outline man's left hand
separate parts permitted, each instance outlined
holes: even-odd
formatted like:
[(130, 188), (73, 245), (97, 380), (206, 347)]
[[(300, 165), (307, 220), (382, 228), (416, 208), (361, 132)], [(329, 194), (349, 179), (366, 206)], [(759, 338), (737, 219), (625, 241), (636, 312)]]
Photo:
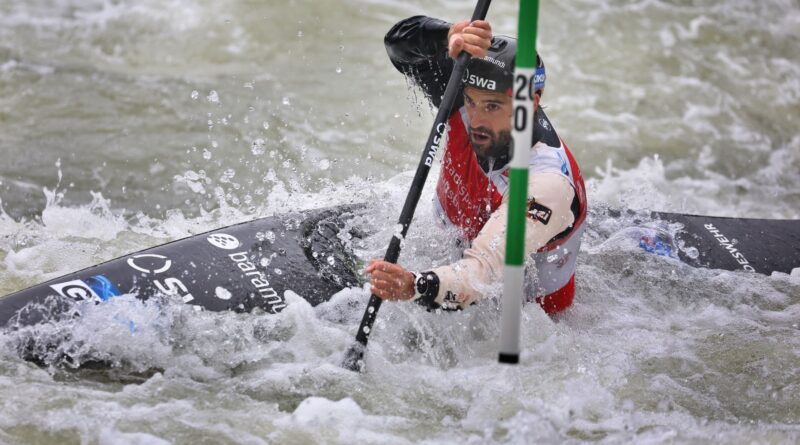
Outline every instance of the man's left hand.
[(371, 293), (384, 300), (409, 300), (413, 298), (415, 294), (414, 289), (414, 276), (411, 272), (407, 271), (401, 266), (381, 260), (371, 260), (364, 272), (372, 275), (371, 284)]

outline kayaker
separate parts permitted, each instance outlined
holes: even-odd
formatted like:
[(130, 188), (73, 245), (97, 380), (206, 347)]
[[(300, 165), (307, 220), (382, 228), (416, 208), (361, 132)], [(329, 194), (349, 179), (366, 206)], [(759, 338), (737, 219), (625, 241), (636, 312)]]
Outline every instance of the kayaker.
[[(415, 16), (397, 23), (385, 36), (385, 47), (394, 66), (421, 87), (432, 104), (438, 108), (456, 57), (463, 50), (472, 56), (463, 79), (463, 97), (457, 101), (448, 122), (449, 132), (434, 200), (435, 211), (444, 225), (458, 227), (465, 248), (461, 260), (420, 273), (408, 271), (400, 265), (378, 260), (371, 261), (365, 271), (371, 275), (372, 293), (385, 300), (414, 300), (430, 307), (452, 309), (463, 308), (481, 299), (502, 276), (505, 250), (505, 230), (507, 219), (508, 165), (512, 143), (511, 128), (514, 87), (513, 76), (517, 40), (503, 36), (493, 36), (490, 22), (467, 20), (452, 24), (434, 18)], [(537, 55), (538, 65), (535, 80), (535, 130), (531, 145), (525, 249), (531, 258), (526, 277), (526, 294), (531, 301), (536, 300), (550, 315), (571, 306), (575, 290), (575, 269), (586, 212), (585, 188), (578, 165), (539, 105), (545, 82), (544, 64)]]

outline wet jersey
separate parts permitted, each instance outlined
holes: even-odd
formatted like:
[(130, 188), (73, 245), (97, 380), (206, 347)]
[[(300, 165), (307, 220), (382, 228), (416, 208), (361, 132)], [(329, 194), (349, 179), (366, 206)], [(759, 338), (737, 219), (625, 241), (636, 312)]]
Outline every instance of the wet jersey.
[[(486, 172), (479, 163), (467, 137), (468, 117), (462, 109), (451, 116), (448, 144), (443, 155), (435, 202), (437, 212), (444, 224), (458, 227), (466, 239), (472, 242), (465, 252), (465, 259), (453, 264), (434, 269), (440, 279), (440, 295), (437, 303), (463, 306), (476, 300), (486, 282), (499, 280), (503, 263), (506, 213), (495, 224), (487, 224), (503, 205), (505, 211), (508, 186), (508, 165)], [(526, 230), (526, 249), (530, 257), (526, 281), (526, 294), (537, 301), (551, 314), (570, 306), (574, 296), (574, 275), (586, 211), (585, 187), (578, 166), (568, 148), (558, 137), (544, 113), (537, 113), (536, 130), (534, 136), (537, 143), (531, 147), (529, 156), (530, 180), (528, 198), (539, 206), (531, 212), (544, 212), (543, 215), (529, 214)]]

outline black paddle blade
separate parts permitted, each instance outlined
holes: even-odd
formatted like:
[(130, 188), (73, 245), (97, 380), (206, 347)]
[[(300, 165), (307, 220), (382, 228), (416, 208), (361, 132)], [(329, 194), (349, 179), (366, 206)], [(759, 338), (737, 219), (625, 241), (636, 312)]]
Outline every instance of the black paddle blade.
[(366, 367), (365, 366), (364, 356), (365, 352), (365, 346), (359, 342), (354, 342), (346, 352), (342, 364), (341, 363), (342, 368), (355, 372), (364, 372)]

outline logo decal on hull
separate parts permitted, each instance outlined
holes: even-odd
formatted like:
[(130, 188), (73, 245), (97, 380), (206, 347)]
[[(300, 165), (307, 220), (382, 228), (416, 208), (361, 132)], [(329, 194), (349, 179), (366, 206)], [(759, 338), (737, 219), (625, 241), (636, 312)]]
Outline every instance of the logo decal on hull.
[(239, 240), (234, 236), (223, 233), (217, 233), (208, 236), (207, 239), (208, 242), (215, 247), (225, 250), (233, 250), (238, 248), (241, 244)]
[(745, 270), (749, 272), (755, 272), (755, 268), (750, 263), (743, 253), (734, 247), (737, 241), (728, 239), (714, 224), (705, 224), (704, 227), (716, 240), (723, 249), (727, 251), (736, 262)]
[(118, 288), (106, 277), (102, 275), (95, 275), (84, 280), (78, 279), (67, 282), (50, 285), (50, 288), (56, 291), (62, 296), (76, 300), (84, 300), (105, 301), (112, 297), (122, 295)]
[(122, 295), (122, 294), (115, 284), (106, 277), (102, 275), (96, 275), (85, 280), (86, 284), (99, 296), (101, 300), (106, 301), (112, 297)]
[(268, 310), (272, 313), (280, 312), (286, 305), (284, 298), (280, 295), (276, 291), (269, 281), (265, 273), (258, 269), (256, 265), (249, 258), (247, 252), (241, 252), (231, 253), (227, 255), (242, 273), (246, 280), (248, 280), (258, 293), (257, 295), (265, 301), (268, 306)]
[(50, 285), (50, 287), (62, 296), (79, 301), (84, 300), (90, 300), (101, 301), (100, 297), (83, 281), (79, 279), (66, 282)]
[[(172, 262), (165, 256), (157, 254), (137, 254), (128, 259), (127, 262), (130, 267), (141, 272), (148, 274), (159, 274), (170, 269)], [(153, 258), (159, 260), (163, 260), (161, 267), (155, 267), (158, 262), (148, 261), (135, 261), (143, 258)], [(153, 266), (149, 268), (136, 263), (144, 263), (148, 266)], [(154, 263), (152, 265), (146, 263)]]
[[(127, 259), (127, 263), (130, 267), (144, 274), (153, 275), (157, 275), (168, 271), (172, 267), (172, 262), (168, 257), (158, 254), (145, 254), (134, 255)], [(163, 279), (153, 279), (153, 283), (159, 291), (166, 295), (176, 295), (180, 297), (184, 303), (189, 303), (195, 300), (188, 288), (179, 278), (173, 277), (168, 277)]]

